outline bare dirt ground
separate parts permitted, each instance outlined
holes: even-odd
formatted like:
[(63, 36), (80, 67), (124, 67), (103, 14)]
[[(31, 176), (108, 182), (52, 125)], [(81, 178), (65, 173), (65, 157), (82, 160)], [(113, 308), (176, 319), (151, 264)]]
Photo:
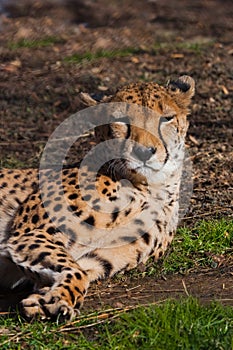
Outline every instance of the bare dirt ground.
[[(81, 90), (98, 96), (111, 94), (117, 87), (127, 83), (140, 80), (164, 83), (170, 78), (188, 74), (195, 78), (197, 85), (197, 91), (193, 103), (190, 120), (190, 128), (187, 143), (193, 164), (194, 189), (189, 210), (182, 223), (192, 226), (200, 219), (232, 217), (233, 201), (232, 191), (233, 187), (232, 169), (233, 145), (232, 110), (233, 84), (233, 3), (229, 0), (181, 0), (177, 2), (167, 0), (145, 1), (121, 0), (117, 1), (95, 0), (39, 1), (22, 0), (21, 2), (5, 1), (5, 7), (2, 8), (0, 32), (0, 166), (38, 166), (42, 149), (51, 133), (64, 119), (82, 108), (78, 94)], [(109, 281), (94, 285), (88, 296), (89, 307), (100, 307), (102, 302), (113, 306), (147, 302), (190, 294), (198, 297), (205, 301), (217, 299), (225, 303), (233, 305), (233, 265), (228, 261), (224, 266), (219, 266), (212, 270), (189, 272), (185, 276), (174, 275), (156, 279), (147, 277), (134, 278), (127, 276), (121, 281)], [(66, 59), (75, 54), (80, 54), (99, 52), (99, 59), (72, 63)], [(73, 155), (77, 161), (89, 146), (91, 139), (80, 141), (80, 153)], [(105, 52), (113, 52), (112, 57), (103, 57)], [(130, 48), (130, 54), (122, 55), (125, 48)]]

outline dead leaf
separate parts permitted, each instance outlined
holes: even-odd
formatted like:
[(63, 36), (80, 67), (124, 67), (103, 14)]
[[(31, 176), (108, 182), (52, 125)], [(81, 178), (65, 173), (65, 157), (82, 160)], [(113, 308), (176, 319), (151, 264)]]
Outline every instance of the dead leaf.
[(190, 135), (189, 136), (189, 140), (194, 144), (198, 146), (200, 143), (199, 142), (194, 136)]
[(173, 53), (172, 55), (171, 53), (171, 58), (180, 59), (178, 58), (183, 58), (184, 56), (184, 54), (177, 53)]

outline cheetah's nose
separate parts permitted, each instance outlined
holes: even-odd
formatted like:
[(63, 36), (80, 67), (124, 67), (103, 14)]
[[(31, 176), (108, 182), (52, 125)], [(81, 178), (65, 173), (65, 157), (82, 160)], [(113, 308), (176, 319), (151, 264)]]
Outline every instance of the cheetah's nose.
[(134, 145), (133, 151), (137, 158), (142, 161), (145, 162), (151, 158), (154, 153), (155, 155), (156, 149), (153, 147), (135, 146)]

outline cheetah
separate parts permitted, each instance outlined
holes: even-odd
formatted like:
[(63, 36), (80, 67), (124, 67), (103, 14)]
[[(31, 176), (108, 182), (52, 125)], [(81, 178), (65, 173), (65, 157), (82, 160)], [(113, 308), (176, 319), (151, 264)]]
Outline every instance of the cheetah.
[[(89, 106), (111, 106), (108, 122), (95, 126), (95, 133), (97, 145), (105, 144), (101, 151), (95, 150), (90, 161), (84, 162), (83, 166), (63, 167), (59, 173), (54, 167), (42, 169), (0, 170), (0, 289), (6, 292), (6, 305), (10, 305), (12, 297), (29, 286), (30, 292), (19, 299), (22, 310), (26, 318), (56, 319), (67, 320), (74, 318), (83, 303), (90, 282), (112, 276), (118, 272), (130, 270), (151, 257), (157, 260), (163, 255), (173, 238), (178, 224), (179, 194), (184, 154), (184, 145), (188, 124), (187, 117), (191, 100), (195, 90), (194, 80), (189, 76), (182, 76), (177, 79), (169, 81), (165, 87), (152, 82), (133, 83), (120, 89), (113, 95), (98, 103), (88, 95), (82, 94)], [(101, 166), (95, 167), (95, 161), (100, 159)]]

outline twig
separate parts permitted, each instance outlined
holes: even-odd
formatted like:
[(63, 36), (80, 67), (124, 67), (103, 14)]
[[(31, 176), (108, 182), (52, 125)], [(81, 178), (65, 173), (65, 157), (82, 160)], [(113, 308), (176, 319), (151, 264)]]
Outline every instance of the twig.
[(190, 295), (188, 291), (184, 280), (182, 278), (182, 282), (184, 289), (184, 290), (187, 296), (189, 296)]
[[(59, 330), (54, 330), (54, 332), (60, 331), (61, 332), (65, 332), (73, 330), (78, 330), (88, 328), (106, 322), (107, 320), (109, 321), (116, 318), (121, 314), (129, 311), (134, 310), (142, 306), (143, 305), (137, 305), (133, 306), (129, 306), (125, 308), (119, 308), (111, 309), (100, 312), (95, 316), (91, 312), (90, 316), (84, 316), (75, 321), (71, 322), (68, 324), (61, 326)], [(89, 321), (95, 319), (96, 317), (97, 321), (95, 322), (89, 323), (85, 325), (81, 325), (77, 327), (69, 327), (71, 326), (81, 322), (82, 320)], [(162, 303), (166, 301), (168, 299), (163, 300), (151, 303), (144, 304), (143, 307), (145, 307), (153, 305), (157, 305)]]

